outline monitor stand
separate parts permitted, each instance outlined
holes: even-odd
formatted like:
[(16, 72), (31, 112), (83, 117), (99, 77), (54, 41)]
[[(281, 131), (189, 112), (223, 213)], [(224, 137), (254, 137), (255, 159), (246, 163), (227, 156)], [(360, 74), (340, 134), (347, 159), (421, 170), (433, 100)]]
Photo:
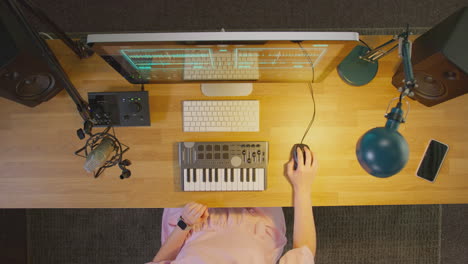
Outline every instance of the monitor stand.
[(206, 96), (246, 96), (250, 95), (253, 89), (253, 83), (202, 83), (201, 86), (202, 93)]

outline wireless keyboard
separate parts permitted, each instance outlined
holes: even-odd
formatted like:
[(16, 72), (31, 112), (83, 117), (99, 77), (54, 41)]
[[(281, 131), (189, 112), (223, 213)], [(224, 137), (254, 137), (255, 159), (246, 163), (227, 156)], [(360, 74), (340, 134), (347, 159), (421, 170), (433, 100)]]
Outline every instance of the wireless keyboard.
[(203, 101), (183, 101), (183, 131), (186, 132), (259, 132), (259, 100), (205, 100)]

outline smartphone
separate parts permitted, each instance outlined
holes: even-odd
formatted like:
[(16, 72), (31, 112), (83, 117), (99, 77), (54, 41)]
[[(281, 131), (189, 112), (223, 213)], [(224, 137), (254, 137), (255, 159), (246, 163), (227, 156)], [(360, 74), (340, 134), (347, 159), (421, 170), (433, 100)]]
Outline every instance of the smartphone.
[(449, 149), (448, 145), (432, 139), (429, 143), (419, 166), (415, 175), (431, 182), (434, 182), (437, 176), (443, 162)]

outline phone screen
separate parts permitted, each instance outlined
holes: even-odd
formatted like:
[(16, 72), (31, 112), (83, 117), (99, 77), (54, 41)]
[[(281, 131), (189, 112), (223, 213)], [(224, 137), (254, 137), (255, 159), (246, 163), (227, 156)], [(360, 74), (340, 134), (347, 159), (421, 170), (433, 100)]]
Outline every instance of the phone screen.
[(430, 181), (434, 181), (438, 173), (446, 154), (448, 150), (448, 146), (447, 145), (434, 140), (431, 140), (422, 160), (417, 172), (417, 176), (425, 179)]

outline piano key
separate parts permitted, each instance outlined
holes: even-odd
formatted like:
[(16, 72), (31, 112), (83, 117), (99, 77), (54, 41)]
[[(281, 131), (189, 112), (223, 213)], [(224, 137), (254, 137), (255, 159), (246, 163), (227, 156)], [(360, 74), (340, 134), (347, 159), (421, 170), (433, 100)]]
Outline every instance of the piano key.
[(244, 176), (243, 181), (240, 181), (240, 177), (242, 173), (243, 174), (244, 173), (242, 168), (238, 170), (239, 179), (237, 185), (239, 191), (245, 190), (243, 188), (244, 186), (243, 185), (245, 181), (245, 177)]
[(189, 191), (193, 191), (194, 189), (194, 184), (192, 180), (193, 178), (194, 169), (189, 169), (189, 175), (188, 179), (189, 179), (187, 183), (187, 190)]
[(234, 182), (235, 175), (234, 174), (234, 170), (235, 169), (231, 168), (231, 176), (230, 174), (231, 178), (231, 182)]
[(244, 182), (244, 169), (240, 169), (240, 181), (241, 183)]
[(266, 188), (264, 177), (265, 175), (264, 176), (265, 170), (263, 168), (259, 168), (258, 170), (257, 168), (257, 179), (259, 183), (258, 190), (265, 190)]
[(213, 168), (211, 172), (211, 182), (210, 186), (211, 184), (210, 190), (216, 190), (216, 183), (215, 178), (216, 180), (216, 175), (217, 169), (215, 169)]
[(232, 189), (232, 169), (227, 169), (227, 177), (228, 181), (226, 183), (226, 189), (227, 191), (231, 191)]
[(220, 191), (224, 190), (222, 189), (222, 185), (224, 178), (224, 169), (217, 169), (217, 173), (215, 178), (216, 182), (216, 190)]
[(250, 177), (249, 181), (248, 182), (248, 190), (252, 191), (253, 189), (254, 191), (253, 185), (254, 187), (254, 182), (251, 175), (254, 173), (252, 171), (256, 169), (249, 168), (248, 170), (248, 174)]
[(233, 190), (242, 190), (242, 187), (239, 185), (241, 184), (240, 179), (240, 173), (241, 169), (234, 169), (234, 175)]
[(186, 191), (187, 191), (188, 186), (187, 181), (188, 183), (188, 174), (187, 169), (183, 169), (183, 179), (182, 177), (183, 185), (183, 190)]
[(241, 190), (248, 190), (247, 172), (249, 170), (246, 168), (242, 168), (241, 170), (244, 176), (244, 179), (242, 183), (241, 181)]
[(190, 182), (190, 175), (191, 169), (186, 169), (188, 170), (186, 175), (185, 182), (188, 182), (186, 183)]
[(201, 179), (199, 187), (200, 187), (199, 190), (201, 191), (205, 191), (206, 189), (206, 169), (200, 169), (200, 179)]
[(210, 179), (211, 175), (211, 169), (205, 169), (206, 179), (205, 185), (205, 189), (206, 191), (210, 191), (211, 189)]
[(203, 183), (206, 183), (207, 181), (207, 176), (209, 172), (209, 169), (205, 168), (203, 174), (202, 179)]
[(256, 182), (256, 170), (258, 170), (254, 168), (252, 171), (253, 172), (252, 176), (253, 182)]
[[(238, 182), (237, 186), (239, 191), (245, 190), (244, 189), (245, 176), (243, 180), (243, 181), (238, 180)], [(245, 172), (242, 171), (245, 169), (239, 169), (239, 178), (240, 180), (240, 175)]]
[(254, 169), (253, 170), (253, 190), (259, 190), (259, 183), (257, 175), (258, 173), (257, 171), (260, 169), (256, 168)]
[(228, 182), (228, 170), (230, 169), (225, 168), (224, 171), (224, 182)]
[(226, 186), (227, 184), (226, 180), (227, 178), (226, 173), (227, 175), (226, 171), (227, 171), (226, 169), (222, 169), (220, 173), (221, 190), (224, 191), (226, 190)]
[(201, 187), (200, 185), (204, 184), (201, 181), (202, 177), (203, 169), (196, 169), (196, 180), (194, 190), (196, 191), (200, 191)]

